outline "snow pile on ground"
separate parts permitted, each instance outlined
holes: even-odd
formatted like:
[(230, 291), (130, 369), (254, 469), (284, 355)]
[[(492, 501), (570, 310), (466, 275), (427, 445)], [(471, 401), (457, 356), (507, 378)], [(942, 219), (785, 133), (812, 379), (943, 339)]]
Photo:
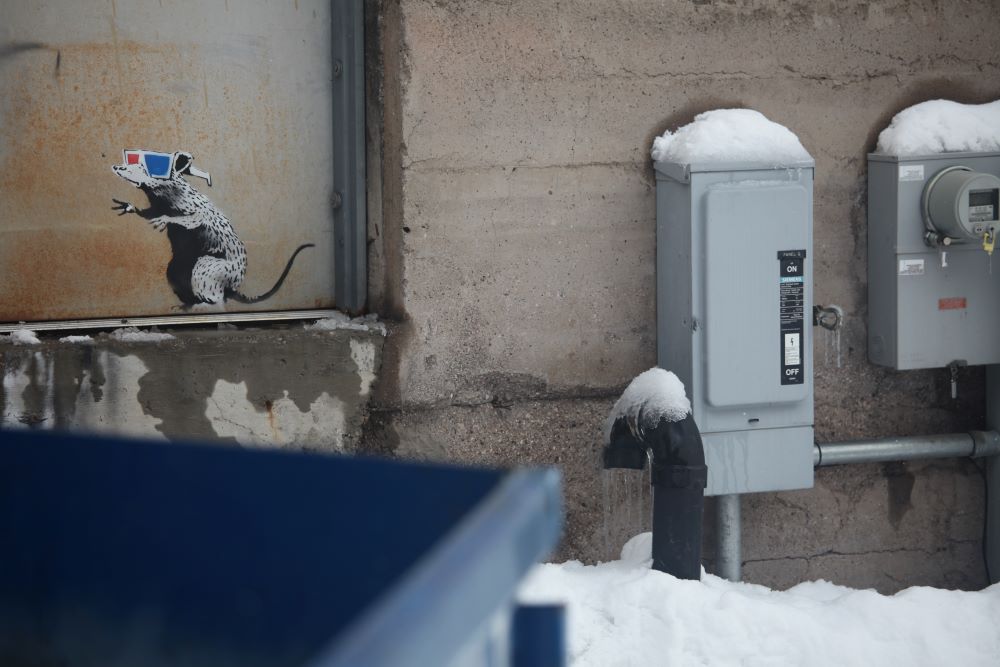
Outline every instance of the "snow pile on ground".
[(783, 593), (757, 585), (733, 583), (705, 573), (701, 582), (680, 580), (651, 569), (651, 534), (636, 536), (623, 549), (622, 560), (589, 567), (577, 562), (537, 565), (522, 585), (518, 598), (523, 603), (566, 602), (569, 656), (571, 667), (597, 667), (662, 665), (728, 667), (784, 666), (843, 667), (961, 665), (965, 667), (995, 667), (1000, 653), (1000, 583), (978, 593), (927, 588), (911, 588), (889, 597), (870, 590), (856, 590), (821, 581), (801, 584)]
[(700, 113), (693, 122), (680, 128), (674, 134), (668, 131), (655, 139), (651, 153), (653, 160), (682, 163), (691, 163), (720, 161), (731, 162), (759, 162), (775, 165), (787, 164), (811, 160), (810, 156), (793, 132), (781, 125), (773, 122), (757, 111), (746, 109), (722, 109)]
[(15, 330), (8, 335), (0, 335), (0, 341), (4, 340), (8, 340), (15, 345), (36, 345), (41, 343), (35, 332), (30, 330), (23, 329), (19, 330)]
[(909, 107), (894, 116), (889, 126), (880, 133), (876, 152), (898, 156), (907, 156), (968, 151), (1000, 151), (1000, 100), (991, 103), (976, 105), (968, 105), (946, 100), (932, 100)]
[(387, 332), (385, 325), (377, 320), (377, 315), (371, 314), (351, 319), (347, 314), (336, 312), (332, 316), (319, 320), (312, 324), (305, 325), (306, 330), (321, 330), (326, 331), (339, 330), (372, 331), (385, 336)]
[(110, 332), (109, 337), (115, 340), (126, 342), (160, 342), (175, 339), (171, 334), (154, 331), (142, 331), (134, 327), (125, 327)]
[(624, 416), (632, 424), (637, 424), (644, 430), (653, 430), (662, 419), (672, 422), (683, 420), (692, 409), (683, 384), (675, 374), (655, 366), (635, 377), (614, 405), (605, 423), (604, 442), (609, 444), (612, 427), (619, 418)]

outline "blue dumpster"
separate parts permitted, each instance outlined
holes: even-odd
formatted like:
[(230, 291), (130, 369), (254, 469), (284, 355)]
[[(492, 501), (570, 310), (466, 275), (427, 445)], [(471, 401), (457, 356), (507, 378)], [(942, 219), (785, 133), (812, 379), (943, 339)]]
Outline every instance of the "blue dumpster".
[[(534, 664), (507, 630), (525, 624), (512, 622), (516, 584), (535, 561), (548, 555), (558, 539), (562, 514), (558, 473), (549, 469), (498, 471), (201, 445), (164, 444), (55, 435), (24, 431), (0, 431), (0, 665), (154, 665), (207, 665), (414, 666)], [(534, 641), (556, 656), (563, 638), (550, 635)], [(561, 628), (558, 616), (539, 611), (539, 626)]]

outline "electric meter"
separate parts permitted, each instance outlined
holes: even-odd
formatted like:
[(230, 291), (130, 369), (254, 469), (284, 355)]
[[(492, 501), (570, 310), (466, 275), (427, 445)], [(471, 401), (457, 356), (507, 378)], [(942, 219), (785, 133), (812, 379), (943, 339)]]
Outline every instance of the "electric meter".
[(1000, 331), (1000, 275), (990, 254), (1000, 227), (1000, 151), (898, 156), (872, 153), (868, 158), (868, 355), (872, 362), (900, 370), (1000, 364), (1000, 349), (994, 332)]
[(940, 171), (928, 180), (923, 192), (923, 212), (928, 242), (934, 245), (949, 245), (954, 242), (970, 242), (981, 243), (988, 252), (992, 251), (993, 243), (1000, 226), (1000, 179), (992, 174), (976, 172), (965, 166), (952, 166)]

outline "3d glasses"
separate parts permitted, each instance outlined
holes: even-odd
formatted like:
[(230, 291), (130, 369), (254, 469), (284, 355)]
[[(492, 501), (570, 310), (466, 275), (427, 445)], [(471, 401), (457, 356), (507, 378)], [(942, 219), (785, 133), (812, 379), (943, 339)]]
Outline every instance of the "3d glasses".
[(141, 150), (126, 150), (123, 151), (124, 155), (124, 161), (126, 165), (137, 164), (142, 164), (149, 176), (157, 178), (165, 179), (170, 177), (173, 165), (174, 158), (174, 154), (153, 151)]
[(125, 165), (141, 164), (149, 176), (160, 179), (168, 179), (175, 169), (181, 173), (186, 173), (206, 180), (208, 185), (212, 185), (211, 177), (209, 173), (192, 166), (192, 157), (189, 153), (183, 152), (168, 153), (155, 151), (132, 149), (123, 150)]

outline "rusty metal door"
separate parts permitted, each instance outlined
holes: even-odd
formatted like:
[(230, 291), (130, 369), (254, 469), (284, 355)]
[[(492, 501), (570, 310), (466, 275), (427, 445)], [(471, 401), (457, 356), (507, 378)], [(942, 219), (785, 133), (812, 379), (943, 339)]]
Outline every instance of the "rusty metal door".
[(328, 0), (211, 0), (111, 0), (5, 1), (0, 29), (0, 309), (0, 322), (133, 317), (207, 312), (219, 314), (333, 307), (335, 294), (334, 183), (334, 77), (331, 4)]

